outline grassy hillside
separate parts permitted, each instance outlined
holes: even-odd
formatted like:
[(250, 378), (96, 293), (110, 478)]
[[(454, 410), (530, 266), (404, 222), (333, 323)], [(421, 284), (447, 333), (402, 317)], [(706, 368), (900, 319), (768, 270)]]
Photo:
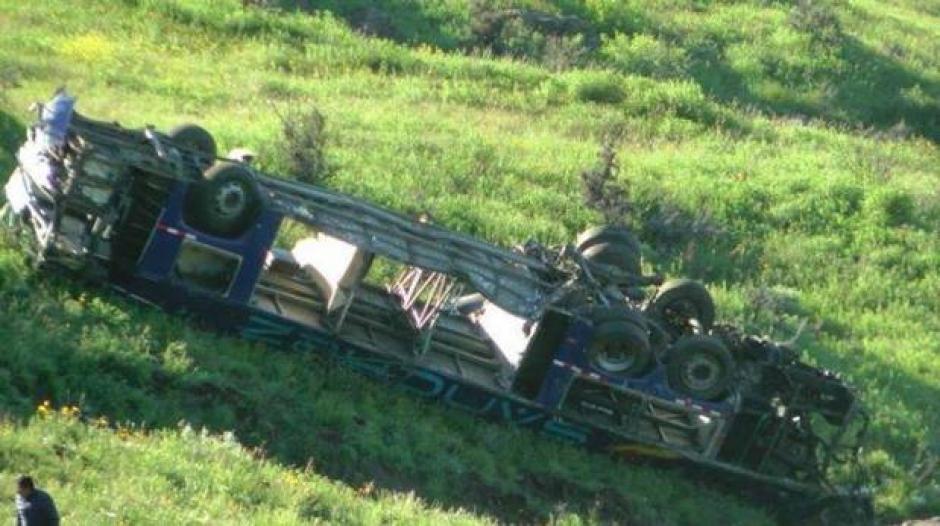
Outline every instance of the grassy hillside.
[[(216, 436), (187, 426), (151, 432), (119, 425), (114, 432), (103, 417), (83, 426), (77, 407), (67, 406), (57, 410), (42, 406), (38, 416), (26, 425), (0, 425), (0, 446), (6, 461), (30, 462), (30, 468), (52, 493), (69, 524), (295, 524), (301, 521), (358, 524), (475, 524), (487, 522), (463, 512), (446, 512), (425, 506), (411, 493), (379, 494), (367, 486), (354, 489), (315, 474), (312, 469), (286, 468), (258, 457), (257, 452), (243, 448), (231, 434)], [(9, 488), (15, 487), (14, 475), (2, 473), (0, 483)]]
[[(716, 295), (723, 318), (784, 339), (806, 318), (812, 327), (800, 337), (806, 359), (844, 372), (859, 387), (874, 413), (871, 445), (862, 456), (873, 478), (881, 520), (940, 513), (940, 482), (935, 466), (940, 447), (940, 124), (940, 4), (857, 0), (838, 7), (798, 2), (671, 2), (546, 1), (518, 3), (580, 18), (596, 33), (597, 46), (584, 46), (583, 36), (547, 40), (522, 28), (500, 34), (507, 46), (482, 50), (474, 28), (480, 14), (457, 1), (307, 2), (336, 14), (242, 7), (242, 1), (0, 1), (0, 173), (9, 173), (30, 101), (45, 98), (57, 85), (68, 84), (84, 113), (134, 126), (199, 121), (212, 130), (223, 147), (246, 145), (259, 151), (263, 167), (279, 172), (289, 165), (279, 144), (278, 110), (315, 104), (328, 119), (328, 159), (338, 170), (330, 185), (406, 212), (428, 211), (446, 226), (506, 244), (533, 236), (548, 242), (566, 241), (599, 216), (581, 204), (578, 173), (593, 163), (601, 141), (614, 135), (621, 165), (617, 182), (629, 191), (649, 268), (703, 279)], [(514, 429), (488, 425), (409, 398), (316, 361), (213, 337), (107, 293), (32, 277), (8, 239), (0, 250), (0, 408), (10, 418), (0, 429), (0, 474), (37, 471), (77, 522), (121, 521), (100, 500), (130, 498), (124, 522), (165, 522), (149, 509), (165, 507), (168, 521), (193, 522), (209, 517), (268, 522), (394, 520), (630, 522), (640, 524), (757, 524), (771, 520), (759, 507), (672, 473), (608, 461)], [(45, 399), (80, 406), (84, 414), (156, 430), (127, 439), (119, 429), (53, 419), (27, 420)], [(228, 442), (178, 433), (178, 421), (233, 436)], [(387, 41), (360, 36), (364, 19)], [(263, 461), (230, 443), (263, 449)]]

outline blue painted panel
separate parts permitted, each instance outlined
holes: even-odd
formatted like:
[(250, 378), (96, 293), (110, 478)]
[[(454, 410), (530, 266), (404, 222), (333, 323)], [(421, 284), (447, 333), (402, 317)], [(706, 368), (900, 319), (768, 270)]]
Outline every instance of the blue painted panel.
[(151, 234), (150, 240), (141, 256), (138, 266), (138, 273), (153, 280), (162, 280), (168, 277), (175, 261), (183, 238), (156, 227)]
[(187, 238), (238, 256), (241, 260), (241, 264), (226, 297), (231, 302), (246, 303), (250, 298), (262, 270), (265, 257), (275, 238), (282, 219), (282, 214), (264, 208), (257, 223), (238, 238), (229, 239), (207, 234), (187, 225), (183, 217), (183, 205), (187, 191), (191, 183), (181, 181), (174, 184), (150, 243), (144, 251), (138, 269), (139, 274), (155, 281), (172, 281), (171, 272), (179, 251), (183, 238)]
[(592, 327), (581, 319), (575, 319), (569, 324), (567, 332), (555, 354), (555, 358), (544, 379), (536, 401), (543, 406), (554, 409), (559, 409), (562, 403), (574, 377), (574, 372), (569, 368), (555, 362), (560, 360), (571, 359), (570, 357), (583, 355), (592, 333)]

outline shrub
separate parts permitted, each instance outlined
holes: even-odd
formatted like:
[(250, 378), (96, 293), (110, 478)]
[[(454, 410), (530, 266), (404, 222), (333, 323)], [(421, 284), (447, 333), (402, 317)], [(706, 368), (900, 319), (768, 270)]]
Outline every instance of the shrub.
[(707, 96), (700, 85), (694, 81), (672, 80), (665, 82), (655, 82), (634, 77), (630, 79), (630, 99), (625, 105), (628, 114), (645, 116), (652, 115), (672, 115), (707, 126), (723, 124), (732, 115), (717, 104)]
[(582, 65), (590, 51), (597, 47), (598, 38), (592, 27), (578, 17), (561, 15), (530, 9), (495, 9), (486, 2), (476, 2), (471, 11), (471, 22), (472, 46), (495, 54), (540, 62), (553, 70), (562, 70)]
[(671, 46), (647, 34), (642, 34), (631, 36), (618, 33), (614, 37), (605, 39), (600, 51), (601, 56), (610, 66), (627, 73), (632, 73), (657, 78), (677, 77), (685, 74), (689, 66), (689, 60), (684, 49), (677, 46)]
[(834, 10), (828, 3), (818, 0), (798, 0), (794, 6), (789, 16), (789, 22), (791, 26), (800, 31), (810, 33), (815, 42), (831, 45), (838, 44), (843, 38), (842, 27)]
[(601, 75), (599, 76), (589, 76), (577, 84), (576, 89), (576, 95), (579, 100), (586, 102), (590, 102), (612, 104), (616, 104), (625, 100), (626, 94), (624, 89), (619, 79), (610, 75)]
[(358, 9), (355, 13), (352, 21), (355, 28), (364, 35), (388, 39), (400, 38), (396, 29), (391, 14), (373, 6)]
[(500, 23), (500, 29), (490, 47), (496, 54), (513, 56), (519, 58), (529, 58), (537, 60), (541, 58), (542, 52), (545, 45), (545, 35), (538, 31), (528, 26), (519, 18), (512, 17)]
[(915, 205), (911, 196), (902, 190), (894, 188), (882, 188), (871, 193), (865, 200), (865, 209), (870, 219), (881, 225), (892, 227), (913, 223), (915, 216)]
[(423, 63), (407, 50), (388, 41), (380, 41), (363, 49), (360, 59), (360, 63), (376, 73), (389, 74), (398, 74), (413, 73), (420, 70)]
[(283, 150), (288, 173), (299, 181), (311, 184), (321, 184), (333, 175), (333, 171), (326, 159), (325, 152), (325, 145), (327, 140), (325, 119), (321, 112), (315, 107), (310, 105), (305, 111), (292, 106), (284, 113), (277, 113), (281, 122), (283, 142)]
[(584, 39), (582, 35), (572, 36), (552, 36), (547, 37), (542, 51), (541, 62), (550, 69), (556, 71), (561, 71), (578, 67), (584, 65), (587, 60), (589, 51), (584, 44)]
[(602, 147), (598, 155), (598, 165), (581, 173), (582, 196), (586, 206), (595, 210), (601, 214), (606, 224), (625, 224), (630, 222), (633, 208), (627, 189), (616, 185), (616, 175), (619, 169), (612, 140), (608, 139)]

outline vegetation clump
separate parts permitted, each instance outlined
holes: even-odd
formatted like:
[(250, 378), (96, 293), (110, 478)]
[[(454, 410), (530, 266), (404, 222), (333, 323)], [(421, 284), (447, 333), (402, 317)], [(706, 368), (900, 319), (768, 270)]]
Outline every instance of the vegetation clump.
[(496, 55), (504, 55), (541, 62), (553, 70), (564, 70), (584, 64), (587, 56), (598, 46), (599, 36), (592, 26), (577, 16), (555, 14), (533, 9), (500, 9), (479, 1), (473, 4), (471, 11), (471, 33), (473, 38), (472, 47), (486, 50)]
[(581, 180), (582, 194), (585, 205), (596, 211), (602, 216), (604, 224), (621, 225), (630, 225), (633, 207), (630, 201), (627, 189), (619, 185), (616, 175), (619, 168), (616, 159), (616, 155), (613, 140), (607, 139), (598, 153), (598, 162), (596, 167), (581, 172)]
[(334, 168), (327, 162), (325, 147), (327, 141), (326, 126), (326, 119), (316, 107), (310, 106), (302, 110), (291, 104), (285, 113), (277, 113), (281, 122), (282, 146), (286, 160), (285, 164), (287, 173), (299, 181), (310, 184), (324, 184), (334, 173)]
[(610, 75), (586, 75), (579, 80), (576, 87), (576, 95), (579, 101), (615, 105), (621, 103), (626, 99), (627, 94), (619, 79)]
[(789, 22), (795, 29), (809, 33), (815, 41), (828, 45), (836, 45), (843, 39), (843, 31), (838, 16), (833, 8), (824, 0), (797, 0), (789, 16)]

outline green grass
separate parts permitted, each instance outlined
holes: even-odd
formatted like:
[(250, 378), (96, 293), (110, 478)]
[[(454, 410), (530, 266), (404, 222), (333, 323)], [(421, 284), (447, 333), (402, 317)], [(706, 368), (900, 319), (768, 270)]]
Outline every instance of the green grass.
[[(259, 457), (255, 451), (242, 447), (231, 434), (215, 435), (188, 426), (151, 432), (124, 426), (113, 432), (102, 419), (90, 426), (67, 414), (51, 413), (19, 425), (7, 422), (0, 426), (0, 449), (3, 453), (5, 467), (10, 458), (29, 461), (35, 475), (53, 495), (65, 521), (76, 524), (290, 524), (301, 522), (361, 524), (477, 524), (485, 522), (465, 512), (440, 510), (426, 506), (411, 493), (390, 493), (370, 487), (351, 488), (317, 475), (312, 469), (286, 468)], [(14, 477), (5, 472), (0, 479), (6, 487), (14, 487)]]
[[(601, 30), (603, 43), (584, 68), (555, 72), (536, 63), (463, 55), (471, 12), (459, 2), (383, 2), (396, 25), (395, 42), (363, 38), (347, 28), (367, 2), (317, 3), (338, 15), (241, 9), (241, 2), (150, 1), (0, 2), (0, 170), (9, 173), (29, 102), (45, 98), (61, 83), (78, 95), (81, 112), (135, 126), (151, 123), (163, 128), (191, 119), (207, 125), (225, 148), (244, 144), (260, 152), (263, 167), (277, 172), (287, 166), (278, 143), (278, 105), (313, 103), (327, 116), (329, 160), (339, 171), (329, 184), (405, 212), (430, 211), (438, 222), (506, 245), (533, 236), (548, 242), (566, 241), (599, 216), (580, 204), (578, 173), (593, 162), (602, 137), (619, 132), (620, 182), (631, 194), (649, 268), (704, 279), (717, 297), (723, 318), (784, 339), (806, 318), (811, 327), (801, 338), (805, 359), (842, 371), (857, 385), (874, 413), (872, 440), (862, 459), (876, 481), (876, 504), (881, 521), (940, 513), (939, 474), (920, 471), (939, 452), (940, 418), (940, 125), (940, 5), (909, 1), (857, 1), (816, 14), (784, 2), (528, 2), (535, 6), (580, 16)], [(0, 407), (11, 419), (2, 429), (3, 476), (36, 469), (75, 522), (100, 523), (101, 496), (127, 497), (141, 510), (165, 507), (169, 522), (197, 522), (200, 515), (266, 522), (302, 522), (311, 495), (326, 495), (315, 508), (337, 522), (426, 520), (625, 521), (641, 524), (749, 524), (770, 521), (760, 508), (674, 474), (589, 455), (522, 431), (486, 424), (412, 399), (304, 356), (287, 355), (212, 336), (102, 291), (32, 277), (9, 241), (0, 250)], [(115, 432), (57, 420), (26, 421), (42, 400), (81, 405), (84, 413), (155, 430), (132, 440), (139, 449), (112, 465), (100, 458), (124, 444)], [(229, 466), (240, 465), (234, 490), (212, 489), (204, 503), (174, 484), (174, 449), (184, 451), (195, 487), (224, 486)], [(181, 419), (264, 451), (263, 461), (232, 446), (177, 433)], [(61, 460), (45, 437), (66, 434), (91, 461)], [(270, 492), (296, 475), (303, 488)], [(370, 480), (383, 491), (354, 496)], [(129, 489), (109, 481), (133, 472)]]

